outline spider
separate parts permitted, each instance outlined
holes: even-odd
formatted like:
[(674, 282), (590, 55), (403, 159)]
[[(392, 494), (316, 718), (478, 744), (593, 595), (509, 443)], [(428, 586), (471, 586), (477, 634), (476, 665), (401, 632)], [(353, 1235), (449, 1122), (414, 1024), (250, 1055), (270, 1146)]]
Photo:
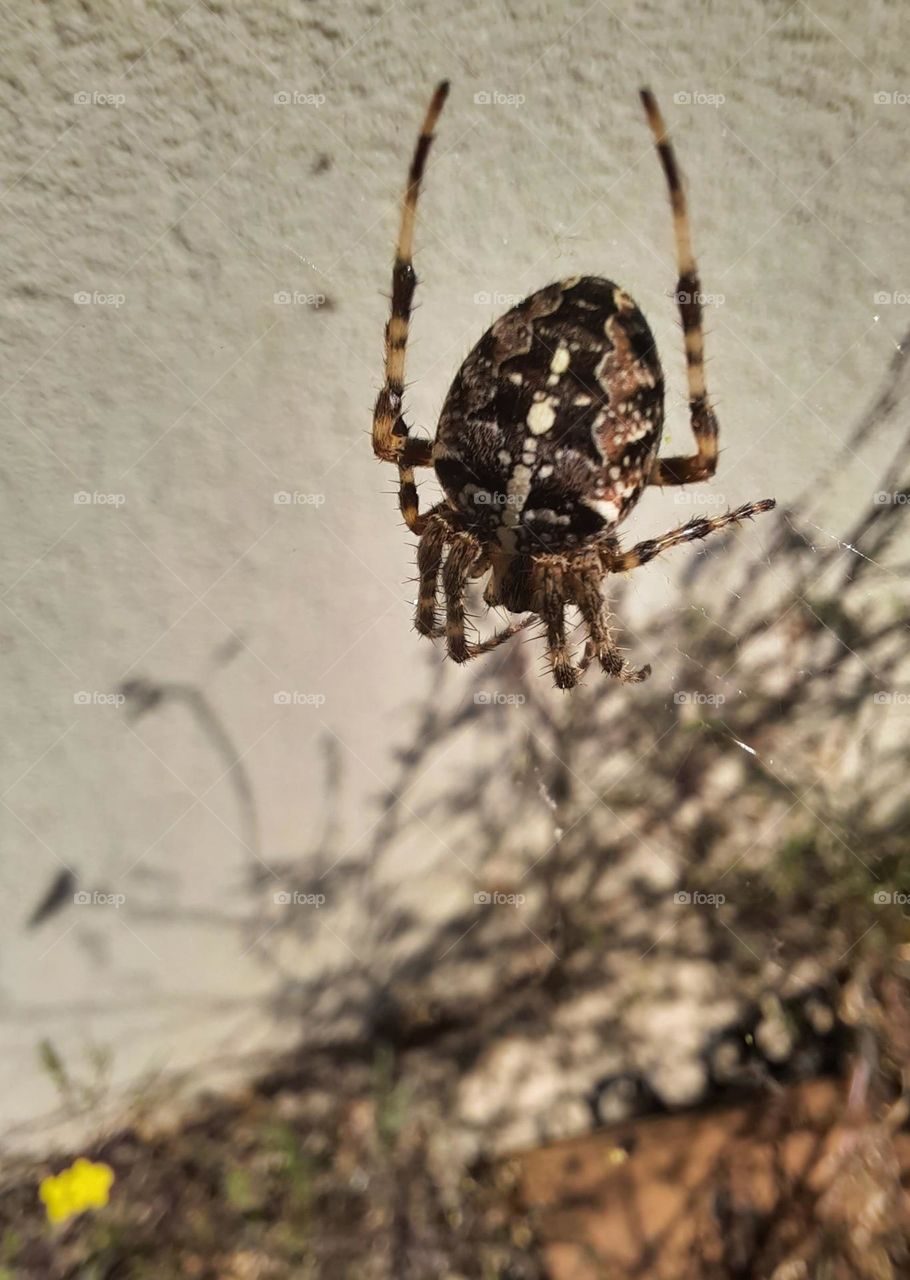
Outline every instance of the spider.
[[(653, 336), (634, 300), (612, 281), (591, 275), (568, 278), (537, 291), (499, 318), (469, 353), (448, 391), (433, 441), (413, 435), (402, 414), (406, 344), (416, 279), (411, 254), (418, 194), (435, 128), (450, 87), (443, 81), (429, 104), (410, 167), (394, 263), (390, 319), (385, 328), (385, 382), (375, 404), (372, 434), (374, 454), (398, 467), (400, 509), (408, 528), (418, 536), (419, 592), (414, 623), (419, 634), (445, 638), (449, 657), (459, 664), (492, 650), (539, 619), (545, 630), (549, 662), (557, 688), (570, 689), (595, 657), (607, 675), (632, 684), (647, 679), (651, 666), (635, 669), (619, 654), (600, 586), (605, 576), (641, 566), (669, 549), (775, 507), (771, 498), (710, 518), (697, 518), (662, 536), (621, 550), (617, 530), (646, 487), (679, 485), (710, 479), (717, 469), (718, 425), (706, 393), (700, 284), (691, 247), (686, 201), (675, 157), (656, 99), (647, 88), (640, 95), (669, 189), (679, 276), (676, 295), (685, 340), (690, 418), (697, 449), (693, 456), (657, 457), (663, 426), (664, 380)], [(526, 616), (479, 643), (467, 638), (465, 597), (469, 581), (487, 577), (484, 602)], [(421, 513), (413, 470), (433, 465), (446, 499)], [(566, 607), (578, 608), (588, 633), (583, 655), (576, 665), (566, 637)], [(438, 621), (440, 575), (445, 607), (445, 626)]]

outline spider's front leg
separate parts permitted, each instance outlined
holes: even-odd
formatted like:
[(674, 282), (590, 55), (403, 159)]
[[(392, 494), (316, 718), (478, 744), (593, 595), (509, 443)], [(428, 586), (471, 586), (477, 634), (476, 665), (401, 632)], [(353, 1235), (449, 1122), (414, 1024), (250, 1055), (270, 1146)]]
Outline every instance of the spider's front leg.
[(419, 633), (432, 637), (440, 635), (437, 616), (438, 582), (444, 548), (451, 535), (451, 526), (439, 513), (446, 505), (440, 504), (431, 509), (424, 518), (425, 526), (418, 545), (417, 562), (419, 577), (419, 588), (415, 619), (415, 627)]
[(468, 532), (454, 533), (443, 571), (443, 586), (446, 602), (446, 626), (445, 631), (449, 658), (458, 663), (463, 663), (473, 656), (472, 648), (467, 639), (465, 627), (466, 616), (465, 601), (467, 586), (481, 552), (480, 544), (475, 536)]
[(590, 645), (582, 666), (587, 667), (591, 657), (597, 658), (605, 674), (618, 679), (624, 683), (639, 683), (647, 679), (651, 671), (650, 664), (638, 670), (624, 660), (615, 643), (606, 604), (601, 594), (601, 584), (605, 571), (601, 556), (588, 555), (573, 567), (571, 585), (574, 599), (580, 610), (589, 633)]
[(539, 613), (546, 629), (548, 657), (556, 686), (565, 690), (573, 688), (578, 682), (580, 671), (573, 665), (566, 636), (565, 617), (565, 571), (562, 565), (543, 560), (537, 566), (539, 591), (535, 593), (539, 598)]
[[(450, 527), (447, 531), (447, 540), (451, 539), (451, 546), (443, 571), (443, 588), (446, 601), (446, 621), (445, 632), (449, 657), (455, 662), (462, 663), (492, 651), (531, 625), (535, 620), (533, 614), (520, 621), (509, 624), (484, 641), (472, 642), (467, 640), (465, 598), (469, 581), (478, 577), (489, 569), (489, 560), (477, 538), (470, 532), (455, 532)], [(436, 553), (428, 550), (425, 554), (428, 576)], [(435, 581), (433, 591), (433, 603), (435, 607)], [(425, 634), (440, 634), (437, 629)]]

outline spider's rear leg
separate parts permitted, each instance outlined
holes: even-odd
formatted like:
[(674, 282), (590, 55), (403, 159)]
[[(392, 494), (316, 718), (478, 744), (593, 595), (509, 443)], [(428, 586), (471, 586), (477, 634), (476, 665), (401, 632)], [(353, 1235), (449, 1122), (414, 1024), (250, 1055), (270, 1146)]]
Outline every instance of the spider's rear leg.
[(398, 467), (399, 475), (399, 508), (407, 526), (412, 532), (421, 535), (427, 527), (428, 514), (421, 516), (419, 509), (419, 498), (414, 476), (414, 466), (432, 466), (432, 442), (419, 438), (409, 437), (404, 445)]
[[(409, 439), (408, 428), (402, 415), (406, 350), (416, 277), (412, 262), (414, 230), (419, 190), (432, 141), (434, 128), (448, 93), (448, 84), (444, 82), (437, 87), (426, 113), (410, 166), (401, 217), (392, 280), (391, 314), (385, 330), (385, 382), (375, 404), (373, 420), (373, 446), (376, 456), (383, 460), (408, 464), (409, 460), (403, 456)], [(409, 465), (427, 465), (412, 457)], [(415, 446), (424, 447), (426, 442), (414, 441)]]
[(582, 666), (586, 668), (593, 656), (597, 658), (605, 674), (618, 679), (624, 683), (638, 683), (647, 679), (651, 670), (649, 665), (637, 670), (623, 659), (615, 643), (613, 631), (609, 624), (609, 614), (600, 589), (604, 571), (600, 557), (583, 560), (574, 571), (572, 583), (573, 595), (588, 629), (590, 639)]
[(657, 538), (644, 541), (624, 552), (618, 552), (611, 558), (610, 572), (622, 572), (639, 567), (671, 548), (686, 542), (701, 539), (725, 527), (774, 508), (777, 504), (773, 498), (748, 504), (719, 516), (694, 518), (678, 528)]
[(649, 483), (661, 486), (682, 484), (709, 479), (716, 471), (718, 423), (708, 401), (705, 381), (703, 319), (701, 286), (691, 244), (687, 203), (676, 158), (657, 102), (650, 90), (642, 89), (641, 97), (668, 185), (673, 216), (678, 275), (676, 296), (685, 340), (690, 417), (697, 448), (696, 455), (656, 459)]
[(419, 535), (426, 527), (426, 520), (420, 516), (413, 468), (432, 465), (432, 442), (411, 436), (402, 412), (404, 389), (405, 359), (413, 297), (417, 282), (412, 262), (413, 239), (419, 189), (433, 137), (433, 130), (448, 93), (448, 84), (444, 82), (438, 86), (427, 110), (409, 170), (393, 269), (391, 314), (385, 329), (385, 381), (376, 401), (373, 417), (372, 437), (374, 453), (379, 459), (399, 464), (399, 505), (408, 528)]

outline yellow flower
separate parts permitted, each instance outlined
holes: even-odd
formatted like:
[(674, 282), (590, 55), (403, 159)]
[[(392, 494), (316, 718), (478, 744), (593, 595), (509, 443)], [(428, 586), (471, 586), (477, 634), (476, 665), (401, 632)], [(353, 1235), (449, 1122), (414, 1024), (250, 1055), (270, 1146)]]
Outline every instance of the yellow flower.
[(54, 1176), (47, 1176), (39, 1185), (39, 1195), (46, 1208), (48, 1220), (52, 1223), (59, 1223), (90, 1208), (102, 1208), (108, 1203), (110, 1188), (114, 1180), (114, 1171), (104, 1163), (94, 1163), (79, 1157), (71, 1167)]

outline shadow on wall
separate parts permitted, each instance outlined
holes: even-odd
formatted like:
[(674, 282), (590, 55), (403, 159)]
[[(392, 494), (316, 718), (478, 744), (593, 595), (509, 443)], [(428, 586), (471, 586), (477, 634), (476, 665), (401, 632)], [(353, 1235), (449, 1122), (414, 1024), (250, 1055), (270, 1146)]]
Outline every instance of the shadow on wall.
[[(241, 811), (250, 859), (250, 915), (239, 925), (249, 946), (274, 975), (273, 1017), (298, 1024), (306, 1041), (344, 1040), (356, 1054), (379, 1040), (416, 1051), (431, 1044), (440, 1064), (439, 1090), (477, 1151), (577, 1133), (588, 1122), (660, 1104), (696, 1103), (720, 1077), (712, 1053), (728, 1029), (752, 1021), (766, 1041), (760, 1063), (735, 1064), (728, 1082), (748, 1072), (813, 1074), (826, 1065), (782, 1015), (775, 1030), (768, 1009), (831, 986), (849, 961), (901, 938), (910, 865), (906, 779), (910, 722), (907, 616), (908, 568), (899, 539), (910, 498), (910, 433), (905, 431), (877, 488), (852, 526), (829, 534), (810, 524), (804, 499), (776, 517), (763, 561), (744, 563), (730, 542), (720, 554), (693, 554), (681, 587), (686, 602), (667, 608), (639, 637), (661, 675), (631, 690), (590, 674), (586, 686), (560, 698), (532, 668), (528, 643), (514, 643), (496, 666), (479, 664), (473, 691), (459, 700), (445, 680), (421, 707), (408, 745), (402, 747), (366, 852), (355, 861), (342, 855), (337, 830), (344, 767), (334, 746), (324, 748), (326, 820), (311, 849), (281, 867), (282, 891), (264, 894), (253, 785), (217, 711), (196, 688), (135, 680), (123, 689), (130, 715), (150, 715), (167, 701), (185, 706), (226, 762)], [(909, 335), (845, 451), (860, 452), (910, 400)], [(401, 881), (401, 847), (440, 843), (447, 859), (429, 910)], [(308, 962), (326, 926), (357, 940), (346, 962), (327, 973)], [(51, 886), (33, 921), (72, 902), (71, 886)], [(456, 769), (433, 768), (459, 742), (468, 748)], [(608, 1101), (616, 1081), (626, 1083), (625, 1099)]]

